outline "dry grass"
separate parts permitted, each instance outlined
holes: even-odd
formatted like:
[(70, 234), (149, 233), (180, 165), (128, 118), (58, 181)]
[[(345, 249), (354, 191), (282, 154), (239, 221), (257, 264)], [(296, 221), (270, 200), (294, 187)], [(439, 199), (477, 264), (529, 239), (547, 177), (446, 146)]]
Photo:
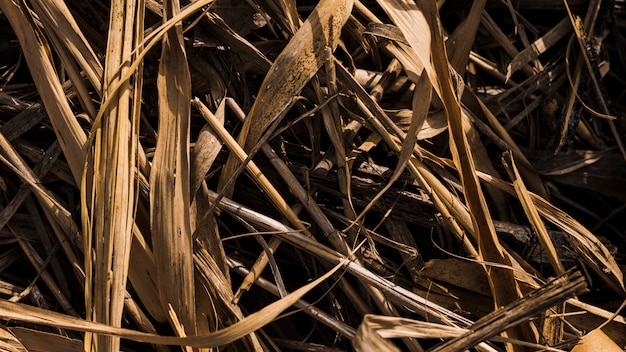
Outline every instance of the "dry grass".
[(507, 351), (617, 349), (626, 345), (626, 323), (620, 311), (624, 297), (624, 204), (626, 200), (624, 130), (624, 2), (562, 2), (358, 0), (253, 0), (143, 1), (0, 0), (0, 201), (0, 317), (3, 321), (0, 349), (11, 351), (174, 351), (276, 351), (280, 350), (355, 351)]

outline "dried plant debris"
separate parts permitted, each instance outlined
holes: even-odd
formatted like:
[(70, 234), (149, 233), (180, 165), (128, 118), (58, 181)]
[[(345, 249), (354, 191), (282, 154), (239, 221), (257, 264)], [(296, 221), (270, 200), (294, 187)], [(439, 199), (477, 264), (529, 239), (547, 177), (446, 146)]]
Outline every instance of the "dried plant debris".
[(622, 350), (626, 345), (624, 270), (626, 266), (626, 79), (626, 6), (623, 1), (247, 0), (154, 1), (0, 0), (0, 291), (1, 349), (9, 351), (435, 351)]

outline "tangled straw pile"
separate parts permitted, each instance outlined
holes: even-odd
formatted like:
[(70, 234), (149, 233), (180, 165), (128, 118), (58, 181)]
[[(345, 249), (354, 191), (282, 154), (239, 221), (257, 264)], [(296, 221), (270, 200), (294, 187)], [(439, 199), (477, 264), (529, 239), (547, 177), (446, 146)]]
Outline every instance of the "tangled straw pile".
[(0, 0), (0, 120), (0, 151), (2, 191), (0, 263), (0, 317), (4, 322), (0, 348), (12, 351), (157, 351), (190, 350), (267, 351), (290, 350), (333, 351), (464, 351), (587, 350), (601, 346), (617, 350), (626, 344), (626, 323), (619, 313), (626, 293), (624, 283), (625, 123), (624, 1), (422, 1), (402, 0), (198, 0), (190, 2), (143, 0), (86, 1)]

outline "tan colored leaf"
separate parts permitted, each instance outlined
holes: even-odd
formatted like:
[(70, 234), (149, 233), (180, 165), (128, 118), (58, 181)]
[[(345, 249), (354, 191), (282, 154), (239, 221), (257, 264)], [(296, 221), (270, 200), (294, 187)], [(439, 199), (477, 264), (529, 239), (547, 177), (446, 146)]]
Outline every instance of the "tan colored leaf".
[(398, 163), (392, 175), (383, 189), (375, 195), (373, 199), (368, 204), (355, 221), (362, 219), (365, 215), (400, 176), (405, 169), (408, 162), (414, 151), (415, 145), (418, 139), (418, 135), (427, 117), (431, 98), (432, 86), (426, 75), (421, 75), (416, 83), (416, 87), (413, 96), (413, 113), (409, 129), (404, 140), (400, 151)]
[[(529, 194), (540, 215), (561, 229), (572, 246), (581, 258), (589, 264), (591, 268), (620, 294), (625, 293), (624, 282), (624, 275), (614, 257), (602, 242), (591, 232), (568, 214), (553, 205), (541, 197), (533, 193)], [(480, 173), (479, 172), (481, 179), (500, 188), (511, 194), (515, 194), (514, 186), (490, 175)]]
[[(258, 141), (267, 128), (287, 106), (289, 102), (295, 95), (299, 94), (302, 89), (324, 63), (324, 51), (326, 47), (335, 48), (338, 43), (342, 28), (347, 20), (352, 8), (353, 0), (322, 0), (292, 38), (272, 65), (269, 72), (262, 83), (256, 99), (244, 122), (238, 141), (245, 151), (249, 151)], [(235, 156), (231, 155), (221, 175), (220, 181), (222, 185), (230, 178), (238, 163)]]
[(64, 336), (53, 334), (31, 329), (19, 327), (13, 327), (9, 329), (21, 342), (26, 348), (28, 352), (49, 352), (53, 351), (76, 352), (84, 351), (82, 341)]
[(291, 293), (287, 296), (250, 315), (239, 322), (226, 328), (204, 335), (181, 337), (157, 335), (87, 321), (55, 312), (22, 304), (0, 300), (0, 315), (3, 319), (27, 322), (79, 331), (88, 331), (94, 333), (121, 337), (130, 340), (155, 344), (179, 345), (203, 348), (210, 348), (223, 346), (239, 339), (261, 328), (271, 322), (282, 312), (296, 302), (312, 289), (335, 273), (347, 263), (343, 261), (317, 279)]
[[(3, 328), (0, 328), (0, 351), (5, 352), (29, 352), (29, 351), (16, 336), (12, 333), (8, 331)], [(30, 351), (37, 351), (34, 349), (30, 349)], [(82, 347), (82, 343), (80, 346)]]
[[(218, 155), (223, 143), (218, 139), (212, 131), (209, 125), (205, 125), (200, 131), (198, 138), (191, 152), (191, 186), (190, 190), (192, 195), (195, 195), (210, 168)], [(223, 100), (216, 113), (217, 120), (223, 125), (225, 118), (225, 103)]]
[(322, 0), (295, 34), (272, 65), (268, 74), (263, 81), (261, 88), (253, 105), (245, 120), (238, 140), (245, 150), (249, 150), (257, 142), (261, 135), (294, 96), (298, 94), (304, 86), (324, 63), (324, 51), (326, 47), (335, 48), (339, 41), (341, 30), (349, 15), (352, 8), (352, 0)]
[[(431, 260), (426, 263), (420, 274), (437, 281), (444, 282), (462, 288), (487, 296), (491, 295), (490, 288), (484, 270), (481, 265), (475, 262), (461, 260), (453, 258), (448, 259)], [(463, 276), (458, 274), (463, 272)]]
[(518, 198), (521, 203), (525, 213), (528, 218), (530, 223), (537, 235), (541, 244), (549, 259), (551, 264), (557, 275), (563, 274), (565, 270), (558, 256), (556, 249), (549, 236), (547, 230), (540, 217), (538, 212), (522, 179), (510, 152), (505, 152), (503, 156), (503, 162), (511, 179)]
[[(450, 145), (454, 162), (459, 173), (473, 228), (477, 237), (479, 252), (483, 260), (502, 264), (510, 268), (512, 264), (499, 242), (477, 177), (473, 157), (464, 132), (460, 106), (454, 86), (459, 88), (462, 82), (453, 82), (453, 79), (443, 41), (436, 5), (433, 0), (420, 3), (422, 9), (414, 3), (404, 0), (379, 0), (381, 5), (400, 29), (422, 63), (433, 85), (438, 88), (438, 92), (446, 112), (450, 134)], [(496, 307), (515, 301), (521, 294), (511, 271), (493, 267), (484, 267), (487, 272)], [(533, 333), (527, 328), (516, 328), (508, 332), (513, 337), (528, 341), (534, 341)]]
[(0, 8), (11, 24), (19, 40), (25, 58), (31, 72), (38, 72), (33, 78), (54, 129), (74, 177), (76, 184), (80, 184), (85, 160), (84, 146), (87, 139), (74, 115), (66, 98), (63, 88), (52, 63), (47, 44), (37, 32), (34, 26), (34, 20), (25, 4), (21, 1), (1, 0)]
[(468, 62), (469, 61), (470, 51), (475, 41), (476, 34), (481, 21), (481, 14), (485, 7), (487, 0), (476, 0), (472, 2), (472, 6), (467, 16), (457, 27), (447, 40), (446, 43), (446, 49), (449, 53), (450, 57), (450, 63), (453, 69), (463, 76)]
[(466, 329), (428, 322), (424, 322), (405, 318), (373, 315), (368, 313), (363, 319), (352, 342), (355, 350), (359, 352), (392, 351), (401, 351), (388, 339), (404, 337), (410, 337), (438, 339), (456, 337), (460, 336), (467, 332)]
[[(86, 238), (85, 246), (86, 290), (85, 299), (88, 319), (114, 326), (121, 326), (129, 267), (131, 244), (133, 237), (133, 222), (135, 207), (135, 183), (138, 137), (139, 107), (141, 103), (141, 70), (137, 71), (133, 81), (123, 81), (119, 88), (110, 93), (110, 87), (115, 87), (128, 68), (128, 63), (124, 63), (143, 38), (143, 7), (136, 9), (136, 1), (119, 0), (111, 2), (111, 8), (103, 93), (110, 102), (103, 123), (94, 127), (93, 170), (93, 180), (86, 180), (92, 183), (92, 194), (85, 200), (90, 204), (83, 207), (90, 210), (89, 221), (85, 221), (83, 225)], [(95, 340), (90, 344), (91, 337), (87, 336), (85, 340), (86, 348), (101, 351), (119, 351), (119, 339), (106, 336), (95, 336)], [(123, 64), (122, 70), (117, 69)]]
[(624, 350), (620, 347), (612, 340), (600, 329), (595, 329), (584, 336), (574, 347), (571, 351), (574, 352), (619, 352)]
[(512, 74), (519, 70), (531, 61), (538, 58), (541, 54), (549, 49), (572, 30), (570, 20), (566, 17), (557, 24), (541, 37), (536, 40), (528, 47), (518, 53), (507, 67), (506, 72), (507, 81), (510, 78)]
[[(165, 309), (170, 305), (183, 326), (187, 335), (192, 336), (196, 333), (195, 292), (190, 211), (189, 140), (189, 127), (191, 92), (191, 81), (184, 46), (181, 22), (168, 30), (163, 38), (161, 57), (157, 82), (159, 101), (159, 131), (150, 179), (151, 225), (153, 246), (156, 257), (158, 284), (162, 305)], [(164, 22), (180, 13), (180, 3), (176, 0), (164, 2)]]
[(255, 3), (259, 5), (266, 13), (271, 18), (289, 35), (293, 35), (299, 27), (300, 23), (299, 17), (297, 11), (295, 0), (255, 0)]
[[(418, 74), (421, 72), (421, 68), (425, 69), (429, 79), (435, 90), (440, 90), (437, 84), (438, 80), (431, 64), (431, 52), (432, 30), (422, 9), (413, 1), (401, 0), (378, 0), (378, 2), (400, 30), (411, 48), (407, 50), (417, 61), (413, 59), (408, 61), (413, 61), (416, 70), (410, 70)], [(401, 57), (397, 58), (402, 62)]]
[(60, 0), (48, 1), (37, 0), (32, 2), (35, 11), (43, 22), (49, 36), (54, 37), (62, 46), (57, 50), (66, 50), (68, 55), (77, 62), (80, 67), (85, 73), (89, 81), (98, 94), (102, 97), (103, 85), (103, 67), (96, 55), (90, 44), (85, 37), (65, 2)]

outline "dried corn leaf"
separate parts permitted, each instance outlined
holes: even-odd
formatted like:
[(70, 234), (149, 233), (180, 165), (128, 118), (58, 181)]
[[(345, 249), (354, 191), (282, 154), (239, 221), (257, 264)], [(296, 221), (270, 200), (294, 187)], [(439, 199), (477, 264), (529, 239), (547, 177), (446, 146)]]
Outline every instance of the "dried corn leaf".
[[(535, 171), (523, 165), (530, 165), (530, 163), (524, 155), (517, 144), (506, 129), (502, 125), (494, 115), (478, 97), (467, 88), (464, 92), (464, 103), (472, 106), (471, 112), (477, 114), (484, 115), (494, 133), (505, 142), (509, 149), (511, 149), (522, 164), (520, 167), (520, 173), (526, 182), (531, 191), (547, 199), (548, 199), (547, 193), (539, 176)], [(470, 115), (468, 111), (465, 112)]]
[[(445, 344), (434, 348), (492, 351), (520, 343), (528, 349), (553, 350), (572, 335), (561, 335), (565, 324), (589, 332), (612, 316), (619, 298), (612, 299), (603, 282), (582, 301), (603, 294), (596, 306), (569, 298), (570, 305), (560, 308), (563, 296), (548, 295), (559, 305), (536, 311), (538, 305), (513, 307), (534, 295), (529, 293), (545, 277), (534, 266), (548, 262), (544, 247), (529, 241), (537, 237), (529, 227), (511, 232), (497, 225), (499, 239), (491, 233), (489, 209), (510, 227), (520, 227), (504, 192), (522, 200), (538, 234), (546, 220), (564, 231), (549, 231), (556, 250), (550, 256), (568, 267), (580, 259), (621, 295), (625, 295), (619, 242), (623, 195), (606, 184), (596, 188), (592, 182), (608, 175), (581, 175), (617, 158), (606, 120), (581, 118), (587, 113), (576, 101), (576, 91), (589, 106), (597, 98), (586, 71), (603, 78), (597, 87), (620, 87), (620, 16), (624, 9), (612, 3), (569, 1), (576, 14), (586, 13), (583, 43), (587, 55), (580, 55), (572, 35), (565, 57), (561, 53), (568, 24), (559, 1), (496, 4), (491, 1), (436, 1), (375, 0), (347, 2), (278, 0), (218, 1), (219, 5), (247, 9), (229, 14), (198, 10), (214, 0), (194, 0), (174, 17), (156, 0), (96, 2), (69, 0), (0, 0), (0, 8), (10, 40), (0, 41), (0, 204), (1, 292), (16, 300), (27, 298), (40, 307), (101, 318), (108, 323), (67, 344), (57, 337), (65, 334), (55, 317), (47, 321), (55, 335), (29, 331), (23, 341), (46, 348), (116, 350), (118, 337), (102, 337), (116, 325), (123, 300), (126, 327), (168, 337), (171, 344), (185, 343), (171, 335), (193, 339), (209, 331), (232, 337), (197, 346), (256, 351), (281, 348), (422, 350), (439, 337)], [(149, 224), (163, 213), (148, 201), (165, 192), (154, 187), (154, 173), (167, 173), (154, 146), (163, 149), (163, 139), (185, 150), (168, 154), (188, 163), (169, 183), (182, 189), (162, 197), (178, 201), (179, 223), (189, 224), (189, 242), (181, 252), (193, 258), (193, 271), (176, 295), (193, 291), (196, 319), (189, 322), (169, 298), (161, 302), (158, 276), (172, 260), (150, 248), (158, 241)], [(159, 57), (147, 54), (183, 23), (189, 56), (170, 55), (179, 67), (161, 69), (161, 75), (174, 74), (184, 82), (180, 70), (192, 64), (192, 95), (229, 103), (234, 113), (210, 115), (210, 128), (194, 114), (188, 126), (193, 145), (166, 123), (159, 122), (157, 104), (176, 118), (189, 103), (189, 95), (170, 108), (155, 98), (173, 85), (156, 86)], [(348, 257), (362, 235), (370, 240), (355, 261), (343, 264), (349, 276), (329, 287), (315, 307), (299, 299), (294, 310), (261, 330), (243, 314), (271, 303), (271, 294), (286, 296), (294, 277), (300, 283)], [(540, 166), (547, 149), (554, 147), (559, 116), (570, 118), (562, 142), (607, 154), (575, 164)], [(271, 62), (302, 27), (304, 18), (323, 5), (328, 9), (315, 17), (328, 23), (307, 24), (313, 42), (293, 41), (286, 47), (311, 50), (303, 68), (284, 50), (280, 66)], [(236, 184), (245, 207), (224, 198), (224, 182), (212, 178), (237, 175), (246, 169), (251, 180)], [(591, 216), (581, 218), (592, 232), (550, 203), (544, 183), (553, 195)], [(509, 165), (515, 182), (505, 183), (491, 164), (495, 154), (512, 149)], [(307, 314), (318, 323), (310, 330), (320, 345), (273, 338), (279, 334), (298, 339), (309, 333), (298, 316)], [(513, 305), (493, 312), (492, 293), (502, 288), (515, 292)], [(228, 270), (244, 275), (242, 289), (256, 282), (262, 290), (234, 296)], [(512, 327), (531, 324), (547, 326), (550, 321), (558, 322), (553, 329), (544, 328), (542, 346), (535, 344), (538, 333), (517, 334)], [(623, 344), (624, 317), (619, 316), (601, 329), (618, 344)], [(565, 67), (578, 54), (577, 67), (568, 68), (574, 88), (561, 107)], [(228, 133), (239, 129), (245, 116), (235, 101), (248, 109), (257, 101), (239, 141)], [(611, 88), (598, 97), (620, 109), (624, 98)], [(349, 223), (361, 212), (361, 220), (345, 240), (334, 226)], [(137, 39), (125, 54), (101, 48), (104, 42), (125, 47), (125, 36)], [(164, 345), (144, 346), (122, 339), (120, 349), (170, 350)], [(271, 231), (269, 242), (258, 244), (246, 232)], [(516, 321), (493, 320), (474, 323), (465, 316), (490, 316), (504, 319), (517, 314)], [(526, 17), (540, 6), (553, 9), (555, 16)], [(83, 237), (74, 223), (80, 200), (85, 229)], [(22, 319), (35, 319), (41, 311), (21, 310)], [(210, 49), (201, 47), (209, 32), (217, 40)], [(135, 31), (132, 23), (144, 23), (148, 36)], [(227, 166), (221, 143), (226, 141), (231, 155)], [(407, 320), (409, 313), (439, 325)], [(255, 142), (242, 140), (258, 125)], [(250, 329), (227, 332), (221, 328), (247, 325)], [(510, 61), (509, 72), (521, 70), (506, 83), (506, 65)], [(141, 109), (141, 145), (135, 138)], [(350, 73), (368, 71), (368, 77), (355, 80)], [(179, 30), (173, 51), (183, 49)], [(423, 262), (438, 257), (440, 252), (455, 258)], [(86, 270), (86, 307), (81, 304)], [(129, 209), (136, 213), (135, 223), (128, 222)], [(11, 326), (34, 326), (12, 319)], [(18, 42), (24, 46), (25, 70)], [(268, 199), (282, 211), (267, 208)], [(129, 228), (133, 237), (128, 260)], [(462, 330), (462, 339), (447, 333)], [(39, 280), (50, 291), (39, 292)], [(452, 32), (444, 47), (443, 33)], [(350, 344), (360, 326), (358, 342)], [(271, 260), (272, 272), (262, 269)], [(144, 6), (152, 12), (141, 18)], [(291, 78), (291, 87), (279, 90)], [(32, 191), (40, 206), (28, 197)], [(608, 178), (619, 180), (617, 170)], [(247, 34), (237, 29), (256, 28)], [(21, 269), (18, 276), (6, 270)], [(172, 348), (190, 351), (190, 346)]]
[[(436, 82), (440, 89), (440, 94), (448, 120), (450, 135), (450, 145), (455, 163), (460, 174), (465, 198), (469, 209), (473, 227), (475, 230), (480, 254), (483, 260), (504, 265), (509, 267), (513, 264), (505, 253), (497, 238), (489, 211), (477, 177), (471, 150), (469, 148), (463, 129), (462, 115), (458, 99), (454, 91), (453, 82), (443, 41), (438, 15), (435, 4), (431, 2), (424, 2), (424, 12), (432, 32), (432, 64), (437, 76)], [(498, 307), (514, 301), (522, 295), (511, 271), (492, 267), (485, 267), (493, 295), (495, 306)], [(523, 325), (506, 332), (509, 336), (526, 341), (535, 341), (529, 325)], [(408, 27), (402, 31), (407, 35)], [(457, 89), (460, 84), (457, 80)]]

